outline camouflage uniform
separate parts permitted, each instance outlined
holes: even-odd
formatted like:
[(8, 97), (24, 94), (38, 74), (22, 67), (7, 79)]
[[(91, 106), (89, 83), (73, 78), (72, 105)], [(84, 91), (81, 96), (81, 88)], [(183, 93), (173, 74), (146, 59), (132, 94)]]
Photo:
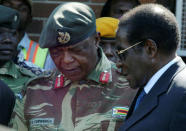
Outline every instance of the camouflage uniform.
[(14, 93), (17, 99), (16, 100), (15, 107), (14, 109), (18, 116), (23, 115), (23, 112), (20, 111), (23, 109), (20, 109), (24, 107), (22, 105), (23, 103), (23, 97), (25, 93), (26, 87), (27, 86), (25, 86), (27, 82), (37, 76), (30, 71), (26, 69), (22, 68), (21, 68), (13, 63), (11, 60), (10, 62), (8, 62), (3, 66), (0, 69), (0, 79), (6, 83), (11, 89)]
[[(27, 92), (25, 97), (24, 114), (24, 118), (20, 118), (19, 124), (18, 122), (19, 129), (26, 129), (36, 131), (36, 130), (47, 131), (112, 131), (117, 130), (119, 126), (123, 121), (126, 115), (126, 114), (120, 115), (112, 111), (118, 107), (128, 107), (133, 99), (136, 91), (129, 88), (127, 81), (120, 77), (115, 66), (112, 62), (108, 60), (101, 49), (100, 50), (101, 58), (95, 69), (88, 75), (87, 79), (76, 82), (72, 82), (64, 77), (62, 86), (58, 88), (54, 88), (55, 83), (57, 75), (54, 73), (50, 75), (43, 77), (38, 78), (32, 81), (28, 85)], [(103, 80), (106, 78), (100, 76), (105, 73), (109, 74), (108, 80), (104, 84)]]

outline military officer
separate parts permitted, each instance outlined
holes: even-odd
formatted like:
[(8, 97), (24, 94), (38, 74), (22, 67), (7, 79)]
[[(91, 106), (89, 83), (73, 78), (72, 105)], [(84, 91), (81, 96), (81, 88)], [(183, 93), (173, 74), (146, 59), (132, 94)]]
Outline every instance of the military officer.
[(55, 69), (55, 66), (49, 54), (47, 49), (43, 49), (39, 48), (39, 44), (36, 42), (30, 39), (26, 31), (26, 30), (31, 22), (32, 22), (32, 0), (0, 0), (0, 4), (14, 9), (18, 11), (20, 15), (20, 24), (17, 30), (19, 31), (18, 36), (19, 40), (18, 44), (17, 49), (19, 52), (17, 56), (17, 61), (15, 61), (19, 66), (31, 68), (39, 70), (40, 67), (40, 70), (51, 70)]
[(27, 89), (25, 97), (24, 113), (24, 117), (20, 119), (19, 123), (16, 123), (19, 128), (30, 130), (61, 131), (81, 131), (86, 130), (93, 131), (97, 130), (108, 131), (112, 131), (117, 130), (122, 121), (124, 120), (131, 102), (136, 91), (129, 89), (128, 82), (120, 78), (115, 65), (113, 62), (109, 61), (99, 46), (99, 36), (96, 32), (96, 19), (93, 10), (88, 6), (84, 4), (76, 2), (69, 2), (64, 4), (59, 5), (51, 14), (41, 34), (39, 43), (41, 48), (49, 48), (50, 53), (53, 60), (60, 73), (58, 74), (54, 73), (46, 76), (37, 78), (31, 81), (27, 85)]
[(20, 106), (22, 102), (25, 90), (25, 84), (34, 77), (37, 76), (30, 71), (24, 68), (20, 68), (19, 66), (15, 65), (12, 59), (14, 59), (16, 53), (17, 41), (17, 34), (16, 30), (19, 24), (19, 17), (18, 12), (13, 9), (0, 5), (0, 78), (3, 82), (7, 84), (14, 93), (17, 99), (16, 101), (15, 108), (17, 114), (18, 112), (18, 115), (23, 115), (23, 112), (20, 112)]

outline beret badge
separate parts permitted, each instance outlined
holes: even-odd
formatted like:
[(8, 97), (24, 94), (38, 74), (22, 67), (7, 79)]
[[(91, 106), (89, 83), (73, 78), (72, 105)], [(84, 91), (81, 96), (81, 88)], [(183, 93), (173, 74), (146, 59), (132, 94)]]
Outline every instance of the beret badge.
[(70, 34), (67, 32), (58, 32), (58, 38), (57, 39), (60, 44), (65, 44), (69, 42), (70, 40)]

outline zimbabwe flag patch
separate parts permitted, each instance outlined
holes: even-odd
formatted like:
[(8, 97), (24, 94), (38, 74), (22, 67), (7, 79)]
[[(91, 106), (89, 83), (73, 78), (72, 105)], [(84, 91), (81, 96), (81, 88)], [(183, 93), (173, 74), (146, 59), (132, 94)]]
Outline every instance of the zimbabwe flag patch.
[(114, 107), (112, 110), (112, 116), (115, 118), (125, 118), (127, 115), (129, 108), (127, 107)]

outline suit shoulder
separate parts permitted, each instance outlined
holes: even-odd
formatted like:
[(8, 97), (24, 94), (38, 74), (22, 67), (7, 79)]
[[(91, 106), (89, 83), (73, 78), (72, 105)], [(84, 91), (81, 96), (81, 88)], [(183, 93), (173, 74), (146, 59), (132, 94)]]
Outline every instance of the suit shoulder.
[(173, 80), (174, 82), (177, 86), (177, 87), (181, 87), (185, 89), (186, 91), (186, 76), (185, 78), (186, 74), (186, 67), (178, 73)]

